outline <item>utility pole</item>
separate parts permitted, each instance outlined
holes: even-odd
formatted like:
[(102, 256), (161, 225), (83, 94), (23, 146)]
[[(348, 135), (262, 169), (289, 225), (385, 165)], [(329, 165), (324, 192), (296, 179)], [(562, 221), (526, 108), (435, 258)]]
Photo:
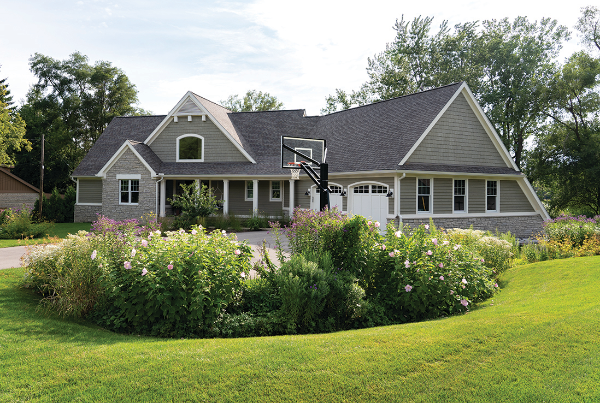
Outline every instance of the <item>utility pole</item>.
[(42, 131), (41, 138), (41, 154), (40, 173), (39, 204), (39, 217), (40, 221), (42, 218), (43, 196), (43, 189), (44, 167), (44, 153), (45, 155), (44, 149), (45, 137), (43, 132)]

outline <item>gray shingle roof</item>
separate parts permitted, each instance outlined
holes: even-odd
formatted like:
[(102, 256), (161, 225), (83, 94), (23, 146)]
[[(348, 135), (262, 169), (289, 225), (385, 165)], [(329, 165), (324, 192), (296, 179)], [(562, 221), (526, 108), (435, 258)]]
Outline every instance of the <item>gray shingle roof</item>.
[(111, 121), (111, 122), (73, 173), (74, 177), (83, 176), (95, 176), (100, 170), (123, 144), (127, 140), (132, 140), (136, 142), (143, 142), (150, 134), (162, 121), (166, 115), (160, 115), (156, 116), (118, 117)]
[(488, 173), (519, 173), (509, 168), (500, 168), (444, 165), (440, 164), (412, 164), (398, 165), (419, 138), (460, 87), (463, 83), (456, 83), (442, 87), (322, 116), (307, 117), (303, 110), (294, 110), (234, 113), (214, 103), (194, 94), (198, 100), (258, 163), (163, 163), (148, 146), (140, 143), (161, 123), (165, 116), (115, 118), (75, 171), (74, 176), (95, 175), (126, 140), (132, 140), (132, 145), (157, 173), (173, 175), (286, 175), (290, 172), (280, 167), (280, 136), (288, 136), (327, 139), (329, 168), (331, 173), (360, 171), (401, 170)]

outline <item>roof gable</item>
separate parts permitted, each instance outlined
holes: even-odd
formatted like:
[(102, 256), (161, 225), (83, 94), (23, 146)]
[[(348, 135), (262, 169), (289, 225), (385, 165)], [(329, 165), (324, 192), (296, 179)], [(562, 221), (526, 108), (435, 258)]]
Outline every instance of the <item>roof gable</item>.
[(495, 130), (483, 112), (466, 83), (462, 83), (453, 96), (412, 146), (408, 153), (400, 161), (399, 165), (408, 167), (412, 164), (441, 164), (465, 166), (483, 166), (505, 168), (518, 171), (516, 166)]
[[(149, 151), (144, 147), (140, 146), (139, 143), (126, 140), (122, 145), (117, 151), (106, 163), (100, 170), (96, 176), (105, 177), (107, 172), (111, 169), (114, 164), (124, 155), (127, 150), (131, 151), (148, 170), (153, 178), (157, 176), (156, 171), (152, 167), (142, 156), (140, 152), (146, 153)], [(146, 154), (147, 156), (150, 154)]]
[(201, 116), (205, 119), (210, 119), (219, 129), (223, 134), (245, 157), (249, 162), (256, 163), (256, 162), (249, 152), (250, 148), (248, 144), (244, 144), (231, 122), (228, 115), (231, 112), (225, 108), (188, 91), (186, 94), (143, 142), (147, 145), (151, 145), (172, 120), (176, 119), (180, 116)]

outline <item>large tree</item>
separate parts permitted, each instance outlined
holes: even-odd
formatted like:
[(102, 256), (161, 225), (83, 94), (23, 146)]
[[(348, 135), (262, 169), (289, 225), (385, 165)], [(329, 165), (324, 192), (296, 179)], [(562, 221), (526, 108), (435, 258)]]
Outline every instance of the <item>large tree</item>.
[(12, 100), (6, 79), (0, 80), (0, 164), (6, 164), (11, 165), (15, 163), (14, 154), (21, 150), (26, 151), (31, 150), (31, 143), (25, 138), (26, 128), (25, 122), (21, 117), (11, 106)]
[(229, 96), (226, 100), (221, 101), (221, 105), (234, 112), (242, 112), (263, 111), (278, 110), (282, 109), (284, 105), (275, 97), (266, 92), (264, 93), (260, 91), (253, 90), (249, 90), (241, 100), (237, 94)]
[(41, 150), (40, 144), (41, 134), (45, 133), (45, 162), (46, 174), (44, 182), (44, 190), (50, 191), (56, 186), (63, 191), (70, 183), (70, 175), (112, 119), (117, 116), (139, 115), (146, 112), (136, 107), (138, 101), (136, 89), (122, 70), (105, 61), (99, 61), (92, 65), (88, 62), (88, 58), (80, 53), (75, 52), (66, 60), (59, 60), (37, 53), (30, 58), (30, 67), (38, 81), (29, 90), (25, 103), (20, 111), (28, 125), (27, 136), (34, 144), (33, 151), (29, 153), (17, 153), (15, 173), (24, 179), (35, 184), (39, 184), (39, 165)]
[(536, 146), (529, 154), (527, 161), (527, 173), (536, 185), (549, 191), (547, 203), (551, 213), (556, 214), (568, 208), (600, 215), (600, 61), (582, 51), (571, 56), (567, 62), (552, 80), (554, 84), (549, 91), (554, 106), (548, 115), (550, 120), (536, 136)]
[(558, 25), (555, 20), (544, 19), (539, 22), (531, 22), (521, 16), (511, 22), (507, 19), (484, 21), (480, 30), (477, 22), (457, 24), (452, 31), (445, 20), (436, 32), (432, 32), (432, 18), (419, 18), (409, 22), (398, 20), (395, 26), (396, 36), (394, 41), (386, 46), (386, 50), (368, 61), (369, 80), (359, 90), (348, 93), (338, 89), (335, 94), (326, 98), (327, 105), (321, 112), (327, 113), (357, 105), (383, 100), (459, 81), (466, 81), (495, 126), (504, 143), (520, 167), (525, 141), (542, 122), (549, 107), (549, 101), (541, 95), (548, 81), (557, 70), (555, 60), (564, 40), (568, 39), (569, 34), (566, 28)]
[(589, 6), (581, 8), (582, 15), (579, 19), (576, 28), (582, 35), (582, 43), (592, 50), (600, 51), (600, 9), (593, 6)]

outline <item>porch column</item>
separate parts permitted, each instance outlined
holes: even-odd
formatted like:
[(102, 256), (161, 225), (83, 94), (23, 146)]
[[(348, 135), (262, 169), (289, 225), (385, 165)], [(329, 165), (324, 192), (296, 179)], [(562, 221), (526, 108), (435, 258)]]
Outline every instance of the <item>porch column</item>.
[(253, 215), (258, 213), (258, 180), (253, 180)]
[(223, 181), (223, 200), (224, 198), (223, 207), (223, 214), (228, 214), (229, 196), (229, 180), (225, 179)]
[(289, 181), (290, 186), (289, 195), (289, 214), (290, 218), (292, 216), (295, 205), (295, 198), (294, 200), (295, 192), (295, 180), (291, 179)]
[(162, 181), (160, 183), (160, 209), (159, 207), (160, 212), (159, 213), (160, 217), (165, 217), (166, 215), (166, 206), (165, 208), (166, 202), (166, 184), (167, 180), (163, 177)]

